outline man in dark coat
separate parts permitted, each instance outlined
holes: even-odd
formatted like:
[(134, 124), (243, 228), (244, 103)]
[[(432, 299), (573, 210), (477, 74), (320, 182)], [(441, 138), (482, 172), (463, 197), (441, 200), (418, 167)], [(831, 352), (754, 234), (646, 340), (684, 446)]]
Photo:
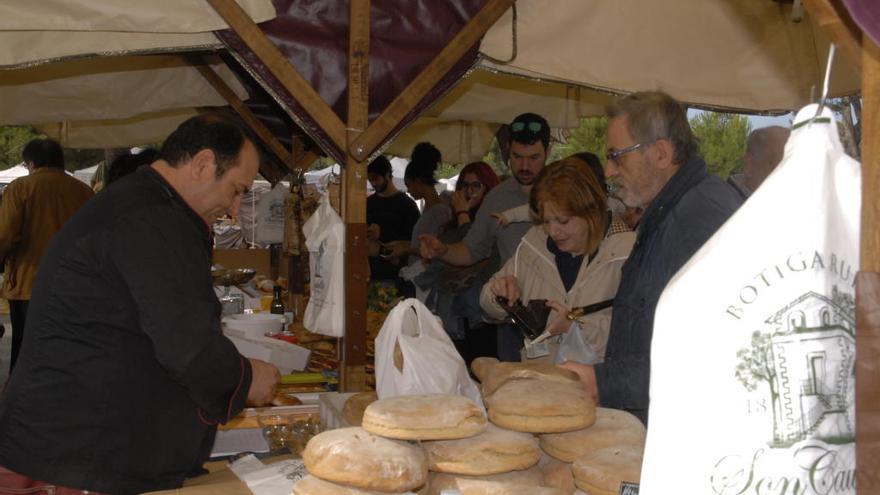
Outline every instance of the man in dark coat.
[(186, 476), (199, 470), (210, 449), (217, 423), (227, 422), (247, 404), (260, 405), (271, 400), (280, 375), (272, 364), (242, 357), (220, 330), (220, 304), (214, 292), (210, 270), (212, 253), (210, 226), (219, 215), (237, 213), (241, 195), (249, 189), (258, 170), (259, 154), (245, 130), (238, 123), (220, 115), (201, 115), (185, 122), (166, 139), (158, 160), (119, 181), (81, 208), (55, 237), (40, 264), (29, 309), (21, 355), (0, 402), (0, 493), (23, 493), (12, 489), (55, 486), (55, 493), (101, 492), (127, 494), (179, 487)]
[(637, 240), (629, 257), (622, 269), (622, 279), (615, 299), (608, 343), (604, 362), (593, 366), (569, 362), (562, 365), (578, 373), (586, 389), (605, 407), (627, 410), (647, 423), (649, 400), (650, 358), (654, 316), (657, 303), (666, 284), (687, 261), (738, 208), (743, 199), (732, 187), (707, 171), (706, 165), (697, 153), (698, 145), (691, 131), (684, 108), (668, 95), (659, 92), (634, 93), (613, 103), (608, 110), (606, 177), (616, 184), (616, 196), (629, 207), (642, 208), (644, 212), (637, 227)]

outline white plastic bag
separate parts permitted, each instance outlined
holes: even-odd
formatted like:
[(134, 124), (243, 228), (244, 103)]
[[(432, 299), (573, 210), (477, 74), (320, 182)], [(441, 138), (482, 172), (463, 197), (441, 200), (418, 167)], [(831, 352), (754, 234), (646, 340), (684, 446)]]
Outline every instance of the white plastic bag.
[(276, 186), (269, 191), (262, 194), (258, 197), (256, 205), (256, 224), (254, 234), (254, 241), (259, 244), (264, 245), (283, 242), (283, 238), (285, 218), (285, 212), (284, 205), (289, 193), (286, 187), (279, 182)]
[(854, 403), (855, 321), (855, 275), (859, 268), (860, 165), (844, 154), (831, 110), (826, 107), (820, 120), (801, 126), (796, 125), (817, 115), (815, 104), (799, 111), (781, 163), (760, 187), (672, 279), (663, 292), (656, 310), (651, 359), (649, 427), (641, 479), (642, 495), (678, 493), (720, 495), (769, 493), (838, 495), (855, 493), (855, 407)]
[[(481, 396), (477, 386), (468, 374), (465, 363), (442, 326), (440, 320), (415, 298), (409, 298), (400, 302), (390, 311), (375, 342), (376, 391), (380, 399), (402, 395), (440, 393), (459, 395), (468, 397), (483, 408)], [(394, 348), (398, 342), (403, 360), (402, 371), (394, 365)]]
[(330, 204), (326, 193), (320, 200), (317, 210), (303, 225), (305, 243), (309, 251), (310, 281), (310, 295), (303, 319), (303, 325), (308, 331), (334, 337), (344, 337), (343, 309), (344, 293), (344, 223)]
[(554, 363), (559, 364), (568, 361), (572, 361), (584, 364), (591, 365), (598, 363), (600, 361), (600, 357), (590, 344), (585, 340), (580, 327), (577, 322), (573, 322), (568, 330), (561, 335), (554, 357)]

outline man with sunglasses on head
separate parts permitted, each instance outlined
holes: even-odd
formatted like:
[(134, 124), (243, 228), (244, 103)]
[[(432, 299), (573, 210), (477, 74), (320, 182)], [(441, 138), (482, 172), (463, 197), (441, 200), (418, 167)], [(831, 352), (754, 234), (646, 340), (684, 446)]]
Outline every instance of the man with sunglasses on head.
[(650, 356), (655, 308), (661, 294), (669, 280), (722, 224), (734, 213), (741, 203), (741, 195), (719, 178), (709, 173), (704, 162), (698, 155), (698, 144), (690, 128), (684, 108), (668, 95), (660, 92), (644, 92), (629, 95), (611, 104), (608, 109), (606, 178), (617, 183), (616, 195), (627, 207), (644, 209), (637, 228), (637, 240), (622, 270), (622, 277), (614, 303), (610, 332), (604, 362), (593, 366), (570, 362), (561, 365), (578, 373), (586, 389), (605, 407), (627, 410), (647, 423), (649, 400)]
[[(420, 252), (422, 257), (428, 259), (439, 259), (451, 265), (466, 266), (487, 258), (497, 249), (501, 266), (513, 255), (522, 238), (532, 225), (531, 222), (515, 223), (502, 228), (492, 215), (528, 203), (530, 191), (537, 176), (543, 168), (549, 154), (550, 142), (550, 129), (546, 119), (534, 113), (525, 113), (516, 117), (509, 126), (510, 136), (510, 155), (508, 163), (512, 177), (504, 181), (487, 194), (466, 237), (460, 242), (446, 245), (435, 236), (427, 235), (420, 236)], [(501, 325), (498, 331), (498, 358), (503, 361), (519, 361), (523, 340), (518, 330), (513, 326)]]

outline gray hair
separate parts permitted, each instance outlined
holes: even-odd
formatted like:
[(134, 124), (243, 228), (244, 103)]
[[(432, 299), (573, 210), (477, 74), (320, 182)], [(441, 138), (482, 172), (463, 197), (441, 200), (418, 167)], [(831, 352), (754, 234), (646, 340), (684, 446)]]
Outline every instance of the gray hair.
[(674, 152), (673, 162), (680, 165), (685, 163), (698, 153), (698, 142), (691, 130), (684, 107), (674, 99), (663, 92), (654, 91), (633, 93), (610, 103), (606, 109), (609, 119), (621, 116), (626, 116), (628, 120), (628, 131), (638, 143), (652, 143), (660, 139), (666, 139), (672, 143)]

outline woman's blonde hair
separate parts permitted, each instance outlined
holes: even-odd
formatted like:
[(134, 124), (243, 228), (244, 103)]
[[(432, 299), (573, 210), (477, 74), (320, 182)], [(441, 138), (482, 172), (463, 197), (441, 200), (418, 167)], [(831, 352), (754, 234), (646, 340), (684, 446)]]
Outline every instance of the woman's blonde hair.
[(559, 209), (570, 215), (580, 217), (586, 220), (589, 230), (586, 253), (593, 253), (604, 237), (608, 224), (607, 205), (607, 196), (595, 174), (586, 162), (574, 155), (552, 163), (544, 168), (539, 174), (530, 196), (530, 207), (538, 222), (543, 221), (545, 204), (550, 201)]

